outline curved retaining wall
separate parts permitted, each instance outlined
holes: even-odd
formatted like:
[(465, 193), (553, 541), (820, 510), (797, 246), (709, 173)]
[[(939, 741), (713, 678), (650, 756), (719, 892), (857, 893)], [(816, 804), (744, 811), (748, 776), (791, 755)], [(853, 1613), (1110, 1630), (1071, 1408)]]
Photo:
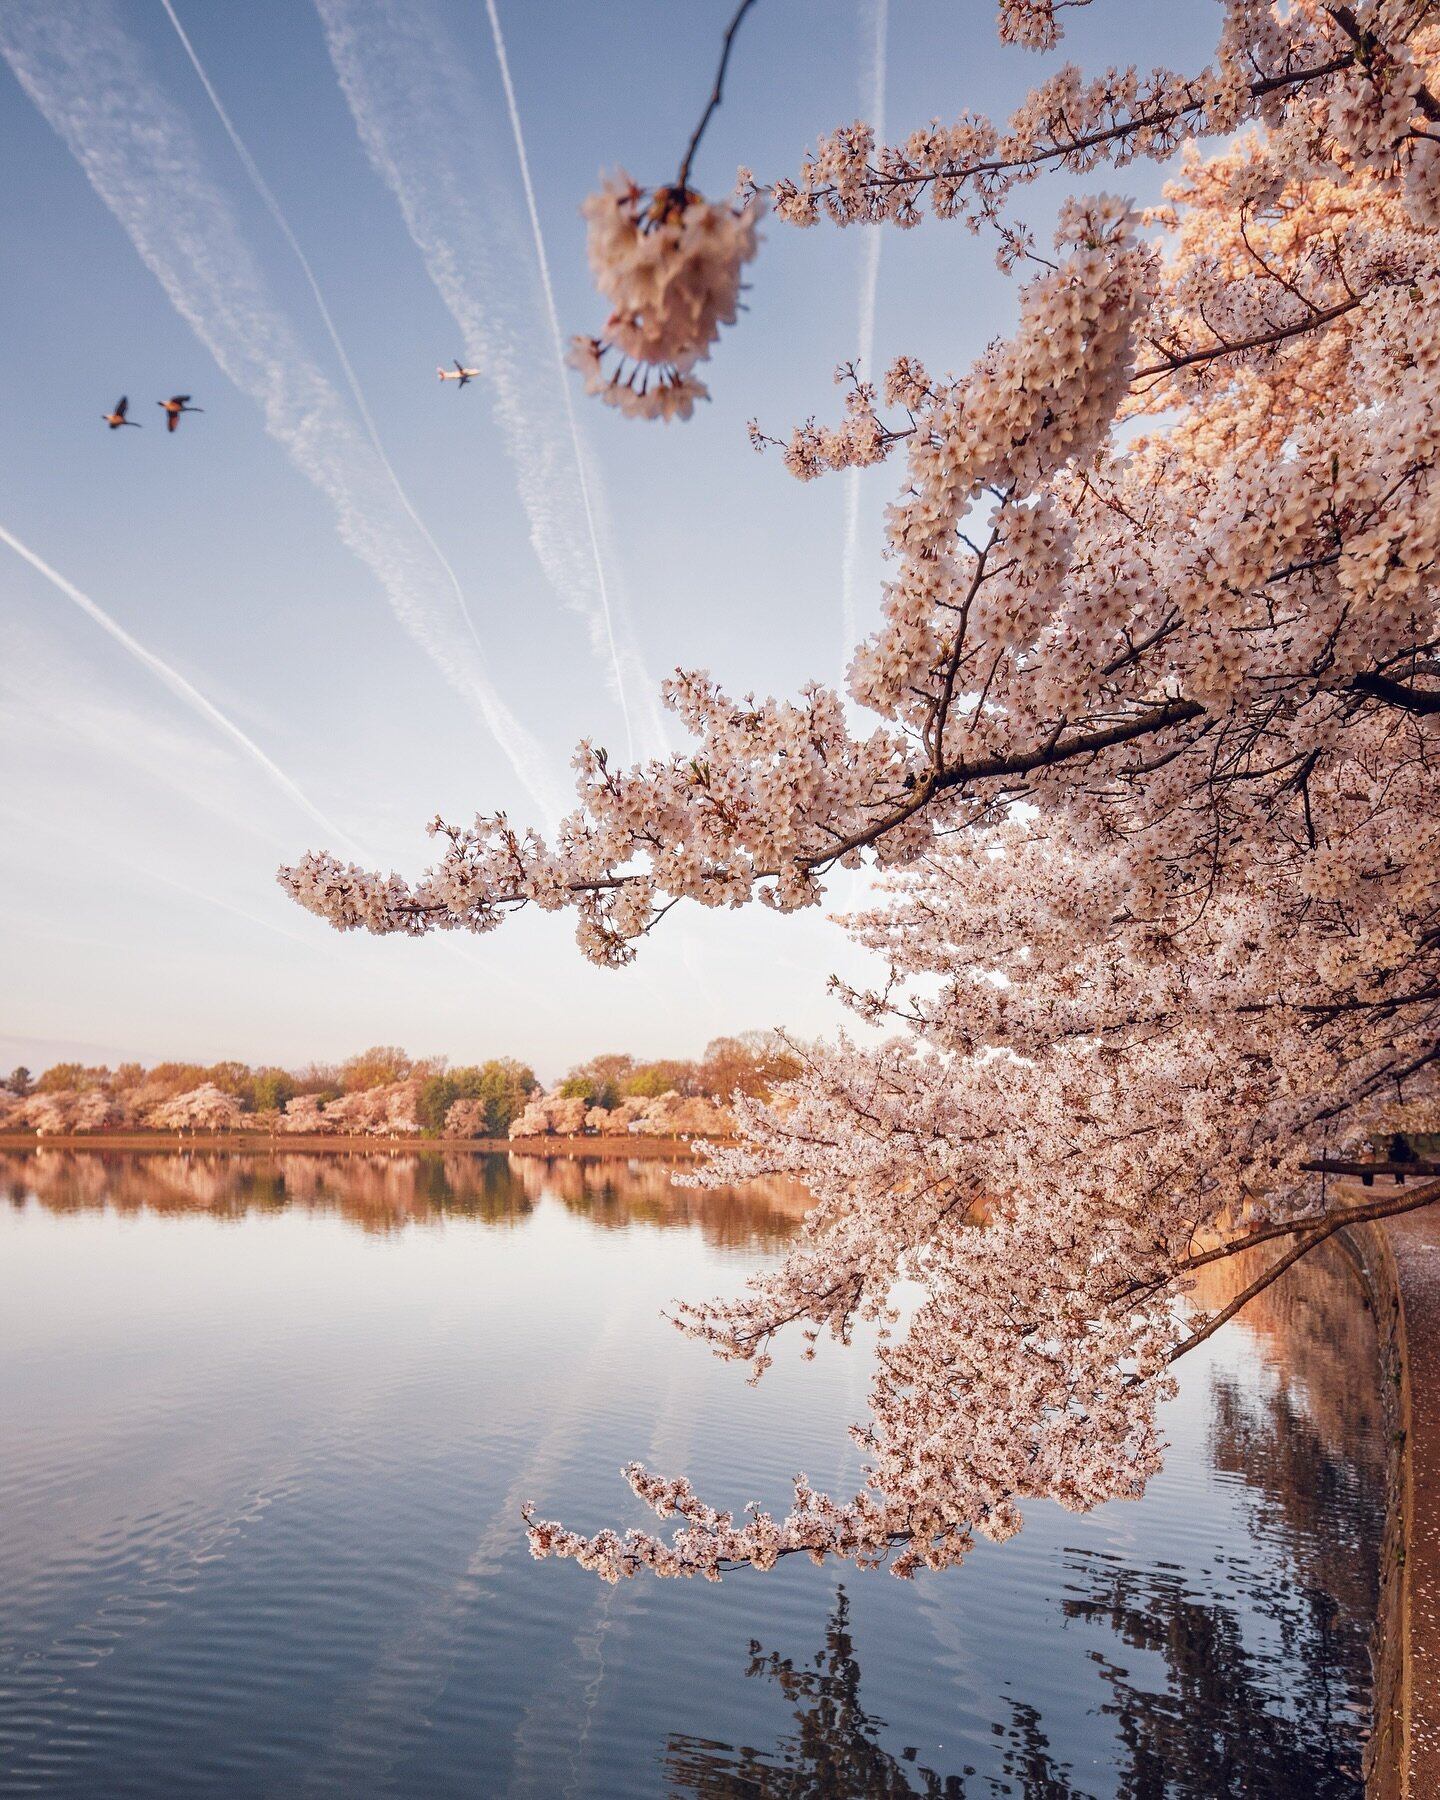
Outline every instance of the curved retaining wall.
[(1372, 1641), (1374, 1677), (1374, 1725), (1366, 1756), (1366, 1800), (1405, 1800), (1406, 1724), (1409, 1710), (1405, 1689), (1410, 1660), (1406, 1653), (1407, 1424), (1408, 1396), (1405, 1321), (1397, 1262), (1385, 1227), (1369, 1222), (1341, 1232), (1340, 1242), (1362, 1272), (1376, 1325), (1379, 1345), (1386, 1439), (1385, 1524), (1381, 1547), (1380, 1594)]
[(1365, 1772), (1367, 1800), (1436, 1800), (1440, 1795), (1440, 1205), (1390, 1221), (1351, 1228), (1341, 1235), (1367, 1277), (1379, 1333), (1386, 1401), (1387, 1458), (1387, 1521), (1382, 1551), (1381, 1596), (1375, 1639), (1376, 1718)]
[(1404, 1800), (1435, 1800), (1440, 1794), (1440, 1205), (1387, 1222), (1383, 1229), (1392, 1261), (1398, 1297), (1401, 1459), (1400, 1611), (1397, 1636), (1401, 1670), (1398, 1695), (1401, 1780), (1395, 1792)]

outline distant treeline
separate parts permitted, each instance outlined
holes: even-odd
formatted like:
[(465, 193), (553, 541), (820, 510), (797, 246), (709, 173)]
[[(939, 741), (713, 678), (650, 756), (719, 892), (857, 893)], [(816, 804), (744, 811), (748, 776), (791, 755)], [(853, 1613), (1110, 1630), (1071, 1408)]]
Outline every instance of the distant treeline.
[[(123, 1063), (115, 1068), (71, 1062), (56, 1063), (37, 1076), (18, 1066), (0, 1086), (12, 1100), (88, 1098), (98, 1121), (106, 1103), (112, 1116), (143, 1122), (184, 1097), (202, 1092), (226, 1096), (241, 1113), (260, 1119), (284, 1113), (291, 1102), (309, 1095), (320, 1110), (342, 1098), (407, 1084), (421, 1130), (440, 1135), (457, 1101), (478, 1103), (467, 1111), (489, 1136), (502, 1137), (541, 1086), (530, 1066), (510, 1057), (454, 1067), (443, 1057), (413, 1058), (397, 1046), (376, 1045), (339, 1063), (311, 1063), (300, 1069), (226, 1061), (208, 1065), (190, 1062)], [(727, 1099), (735, 1092), (766, 1098), (775, 1084), (798, 1074), (799, 1060), (771, 1033), (751, 1032), (712, 1040), (700, 1060), (664, 1059), (646, 1062), (622, 1053), (601, 1054), (573, 1067), (554, 1090), (560, 1098), (582, 1099), (590, 1106), (613, 1110), (626, 1100), (671, 1094)]]

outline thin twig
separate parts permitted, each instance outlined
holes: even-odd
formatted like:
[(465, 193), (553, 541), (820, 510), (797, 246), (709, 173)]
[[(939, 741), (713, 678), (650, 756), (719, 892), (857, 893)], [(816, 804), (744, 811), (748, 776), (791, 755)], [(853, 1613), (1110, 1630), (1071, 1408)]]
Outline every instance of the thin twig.
[(690, 170), (692, 162), (711, 117), (721, 103), (723, 84), (734, 37), (743, 18), (755, 0), (742, 0), (724, 36), (722, 52), (713, 89), (703, 114), (687, 147), (680, 169), (676, 185), (682, 193), (687, 189)]

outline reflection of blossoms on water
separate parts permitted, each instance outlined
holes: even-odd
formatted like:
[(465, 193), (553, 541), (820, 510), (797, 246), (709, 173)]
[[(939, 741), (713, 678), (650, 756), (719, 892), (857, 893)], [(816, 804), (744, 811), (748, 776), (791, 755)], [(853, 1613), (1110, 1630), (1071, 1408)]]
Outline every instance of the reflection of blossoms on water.
[[(1103, 1684), (1087, 1713), (1114, 1721), (1115, 1773), (1097, 1787), (1076, 1770), (1096, 1766), (1070, 1721), (1022, 1697), (1003, 1696), (1004, 1714), (991, 1721), (996, 1762), (980, 1771), (974, 1740), (946, 1767), (942, 1753), (906, 1744), (862, 1693), (862, 1630), (852, 1621), (850, 1597), (838, 1587), (822, 1647), (803, 1660), (751, 1643), (747, 1674), (777, 1688), (789, 1712), (769, 1749), (759, 1729), (746, 1745), (675, 1731), (663, 1762), (672, 1793), (710, 1800), (970, 1800), (1008, 1794), (1024, 1800), (1277, 1800), (1362, 1800), (1373, 1687), (1369, 1640), (1378, 1602), (1380, 1534), (1384, 1517), (1383, 1421), (1377, 1382), (1356, 1379), (1356, 1369), (1379, 1367), (1371, 1323), (1340, 1245), (1330, 1243), (1268, 1289), (1249, 1335), (1260, 1355), (1218, 1362), (1210, 1378), (1209, 1465), (1240, 1503), (1239, 1528), (1212, 1552), (1177, 1562), (1153, 1542), (1142, 1559), (1127, 1538), (1057, 1549), (1052, 1605), (1077, 1667), (1091, 1667)], [(1245, 1285), (1245, 1271), (1233, 1270), (1208, 1282), (1215, 1305)]]
[(692, 1228), (713, 1245), (769, 1250), (792, 1236), (805, 1209), (805, 1196), (793, 1183), (778, 1179), (705, 1192), (673, 1185), (674, 1166), (654, 1159), (559, 1158), (443, 1151), (352, 1152), (102, 1151), (42, 1148), (0, 1155), (0, 1193), (19, 1206), (30, 1196), (57, 1213), (109, 1208), (120, 1213), (200, 1214), (229, 1219), (292, 1207), (339, 1214), (369, 1232), (387, 1232), (460, 1215), (491, 1225), (518, 1225), (548, 1200), (609, 1230), (639, 1225), (663, 1229)]

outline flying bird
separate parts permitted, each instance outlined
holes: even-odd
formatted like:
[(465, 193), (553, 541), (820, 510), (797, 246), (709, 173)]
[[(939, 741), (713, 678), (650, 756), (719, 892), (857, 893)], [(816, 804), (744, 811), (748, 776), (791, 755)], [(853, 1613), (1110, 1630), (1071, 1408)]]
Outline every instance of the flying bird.
[(180, 415), (184, 412), (203, 412), (203, 409), (189, 405), (190, 395), (177, 395), (166, 401), (157, 402), (167, 414), (167, 428), (172, 434), (177, 428)]
[(141, 428), (138, 422), (129, 420), (127, 416), (128, 404), (128, 397), (122, 395), (111, 412), (100, 416), (112, 431), (123, 426), (131, 426), (135, 428)]
[(461, 388), (474, 378), (480, 375), (481, 371), (477, 368), (466, 368), (457, 359), (454, 364), (454, 372), (448, 371), (442, 367), (437, 368), (437, 372), (442, 383), (448, 380), (457, 380)]

